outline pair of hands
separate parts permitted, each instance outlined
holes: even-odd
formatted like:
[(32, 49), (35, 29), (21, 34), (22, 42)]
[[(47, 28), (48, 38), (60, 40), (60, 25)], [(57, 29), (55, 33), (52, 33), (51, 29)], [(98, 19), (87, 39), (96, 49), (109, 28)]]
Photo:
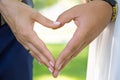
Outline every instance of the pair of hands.
[[(78, 5), (66, 11), (58, 17), (57, 22), (54, 22), (46, 18), (30, 7), (23, 3), (17, 0), (1, 0), (0, 3), (0, 11), (2, 15), (6, 21), (10, 26), (10, 27), (16, 38), (27, 50), (30, 49), (30, 54), (39, 62), (45, 65), (50, 70), (54, 77), (57, 77), (60, 71), (64, 68), (66, 64), (72, 60), (75, 56), (77, 56), (80, 51), (84, 48), (100, 34), (104, 29), (109, 22), (110, 22), (112, 14), (112, 7), (107, 3), (103, 1), (94, 1), (84, 4)], [(51, 53), (47, 48), (44, 43), (37, 35), (34, 31), (33, 28), (35, 22), (38, 22), (46, 27), (56, 29), (62, 27), (65, 23), (69, 23), (73, 19), (77, 27), (77, 29), (74, 34), (73, 37), (68, 43), (65, 48), (61, 53), (56, 61)]]

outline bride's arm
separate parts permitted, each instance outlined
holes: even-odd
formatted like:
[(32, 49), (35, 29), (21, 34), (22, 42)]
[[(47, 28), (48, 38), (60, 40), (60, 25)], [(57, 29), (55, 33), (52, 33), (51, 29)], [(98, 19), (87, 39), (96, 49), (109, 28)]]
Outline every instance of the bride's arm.
[(78, 5), (66, 11), (58, 17), (58, 21), (62, 23), (62, 25), (60, 26), (62, 26), (66, 23), (71, 22), (69, 21), (74, 20), (75, 23), (77, 27), (77, 29), (74, 34), (72, 38), (68, 43), (65, 48), (59, 56), (59, 57), (56, 63), (55, 68), (54, 77), (57, 77), (58, 74), (65, 66), (69, 62), (75, 57), (79, 54), (80, 50), (81, 51), (92, 41), (103, 31), (108, 24), (109, 22), (110, 24), (112, 13), (112, 9), (111, 5), (110, 5), (104, 1), (98, 0), (100, 1), (94, 0), (96, 1), (91, 1), (87, 3)]

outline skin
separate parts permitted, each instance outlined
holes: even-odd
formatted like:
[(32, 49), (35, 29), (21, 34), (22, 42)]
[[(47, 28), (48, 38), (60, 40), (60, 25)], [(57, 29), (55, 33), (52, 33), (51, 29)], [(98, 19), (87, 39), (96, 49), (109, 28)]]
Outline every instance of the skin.
[[(76, 31), (73, 36), (71, 40), (68, 43), (65, 48), (61, 53), (58, 58), (55, 65), (55, 70), (53, 74), (54, 77), (57, 77), (59, 73), (72, 59), (78, 55), (81, 50), (82, 50), (101, 33), (110, 21), (111, 20), (112, 12), (112, 8), (107, 2), (98, 0), (96, 1), (92, 1), (88, 3), (82, 4), (75, 6), (72, 8), (66, 11), (59, 16), (57, 21), (61, 22), (61, 26), (60, 27), (61, 27), (66, 23), (68, 23), (73, 20), (75, 23), (77, 27)], [(58, 28), (59, 28), (59, 27), (55, 27)]]
[(0, 0), (0, 12), (10, 27), (16, 38), (28, 51), (29, 48), (30, 52), (30, 53), (38, 62), (43, 64), (50, 69), (52, 73), (54, 69), (53, 67), (55, 63), (55, 59), (54, 58), (43, 42), (37, 35), (34, 31), (33, 28), (35, 22), (37, 22), (49, 28), (52, 27), (56, 27), (60, 24), (52, 24), (54, 23), (50, 20), (46, 18), (36, 11), (32, 9), (32, 8), (25, 4), (20, 1), (22, 0)]

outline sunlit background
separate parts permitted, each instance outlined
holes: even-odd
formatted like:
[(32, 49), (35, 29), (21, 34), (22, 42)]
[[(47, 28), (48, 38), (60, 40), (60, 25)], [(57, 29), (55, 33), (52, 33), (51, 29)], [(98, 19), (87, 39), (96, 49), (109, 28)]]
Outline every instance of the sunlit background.
[[(34, 79), (32, 80), (85, 80), (86, 74), (87, 63), (87, 59), (88, 47), (87, 47), (75, 58), (62, 70), (58, 77), (59, 78), (53, 78), (51, 74), (45, 66), (43, 65), (38, 64), (36, 60), (34, 60), (34, 67), (33, 71)], [(35, 23), (35, 27), (34, 29), (37, 33), (40, 38), (41, 39), (45, 42), (48, 48), (52, 53), (55, 57), (57, 60), (57, 58), (62, 50), (63, 50), (68, 41), (70, 40), (77, 27), (76, 26), (73, 21), (69, 23), (63, 26), (63, 27), (56, 30), (53, 30), (45, 27), (37, 23)], [(57, 17), (66, 10), (72, 7), (81, 3), (81, 1), (79, 0), (33, 0), (34, 2), (35, 7), (33, 7), (41, 13), (41, 14), (54, 21), (56, 21)]]

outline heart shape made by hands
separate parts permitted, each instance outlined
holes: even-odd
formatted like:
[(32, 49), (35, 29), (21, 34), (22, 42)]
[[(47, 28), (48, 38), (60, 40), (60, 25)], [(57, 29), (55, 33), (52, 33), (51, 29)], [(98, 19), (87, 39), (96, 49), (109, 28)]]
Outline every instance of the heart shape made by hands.
[[(78, 53), (82, 50), (91, 42), (103, 31), (109, 22), (110, 22), (112, 13), (110, 5), (109, 5), (102, 1), (93, 1), (87, 4), (84, 4), (78, 5), (68, 10), (63, 13), (58, 17), (57, 21), (61, 23), (61, 24), (58, 28), (63, 26), (64, 24), (72, 21), (73, 19), (75, 23), (75, 24), (77, 27), (76, 31), (74, 32), (73, 36), (61, 53), (58, 57), (57, 59), (54, 67), (55, 69), (53, 73), (54, 77), (57, 77), (58, 73), (64, 68), (67, 63), (71, 61), (74, 57), (78, 55)], [(70, 26), (69, 28), (71, 28)]]

